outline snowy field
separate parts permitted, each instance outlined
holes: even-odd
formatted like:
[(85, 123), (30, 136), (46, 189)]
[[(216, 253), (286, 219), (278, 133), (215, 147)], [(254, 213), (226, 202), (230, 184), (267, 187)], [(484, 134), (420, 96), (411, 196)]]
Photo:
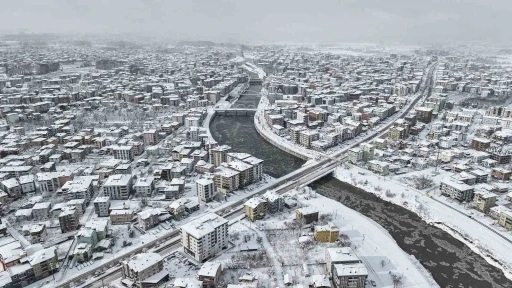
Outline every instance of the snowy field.
[[(418, 190), (406, 185), (402, 178), (416, 174), (432, 174), (432, 169), (398, 176), (382, 176), (376, 175), (369, 171), (349, 164), (349, 169), (342, 166), (338, 167), (335, 172), (335, 177), (341, 181), (346, 182), (376, 195), (383, 199), (404, 207), (417, 214), (427, 222), (435, 225), (456, 237), (467, 245), (474, 251), (482, 256), (491, 264), (502, 270), (508, 279), (512, 279), (512, 258), (510, 254), (512, 243), (501, 237), (501, 234), (512, 241), (512, 235), (495, 224), (493, 220), (480, 214), (475, 210), (465, 209), (463, 205), (458, 204), (439, 195), (437, 188), (441, 179), (447, 176), (445, 172), (433, 177), (434, 186), (424, 191)], [(492, 260), (497, 258), (498, 262)]]

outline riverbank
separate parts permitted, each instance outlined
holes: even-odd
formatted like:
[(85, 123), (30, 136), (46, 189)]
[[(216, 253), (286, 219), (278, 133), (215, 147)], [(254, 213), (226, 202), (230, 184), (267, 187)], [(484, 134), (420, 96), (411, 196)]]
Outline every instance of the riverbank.
[(428, 89), (424, 89), (430, 81), (434, 71), (439, 62), (434, 62), (425, 68), (425, 73), (422, 79), (421, 89), (417, 91), (414, 95), (410, 95), (408, 101), (400, 110), (377, 124), (375, 128), (362, 133), (356, 137), (345, 141), (323, 151), (316, 151), (296, 144), (274, 133), (271, 128), (264, 119), (264, 110), (272, 106), (269, 102), (266, 89), (262, 89), (262, 96), (258, 105), (255, 117), (255, 125), (259, 134), (280, 149), (286, 152), (301, 158), (307, 157), (310, 159), (325, 157), (326, 155), (333, 156), (338, 156), (346, 152), (351, 148), (359, 144), (370, 140), (385, 134), (388, 128), (392, 126), (395, 121), (403, 117), (418, 103), (425, 101), (429, 96)]
[[(353, 186), (339, 181), (333, 177), (327, 176), (311, 184), (318, 193), (338, 201), (350, 209), (367, 217), (379, 225), (388, 232), (401, 249), (407, 254), (412, 255), (429, 271), (436, 282), (442, 287), (488, 288), (503, 287), (512, 287), (512, 283), (504, 276), (501, 270), (491, 265), (462, 242), (443, 230), (427, 223), (414, 213), (400, 206), (393, 204)], [(254, 120), (250, 117), (234, 117), (218, 115), (212, 122), (211, 133), (219, 143), (229, 145), (238, 151), (250, 153), (264, 160), (264, 172), (275, 177), (280, 177), (301, 167), (304, 162), (299, 158), (293, 156), (272, 145), (259, 135), (254, 126)]]
[(476, 253), (483, 257), (487, 262), (501, 270), (508, 279), (512, 280), (512, 257), (510, 257), (510, 251), (512, 251), (512, 243), (497, 234), (488, 228), (464, 214), (453, 211), (453, 209), (430, 197), (427, 191), (420, 191), (391, 179), (390, 177), (385, 177), (376, 175), (369, 171), (355, 166), (346, 164), (349, 168), (339, 167), (334, 171), (334, 176), (339, 180), (373, 194), (382, 199), (407, 209), (416, 214), (426, 222), (443, 230), (455, 237)]
[[(285, 194), (297, 199), (300, 203), (315, 208), (323, 215), (329, 214), (333, 216), (330, 221), (340, 229), (340, 234), (346, 235), (349, 239), (356, 255), (365, 263), (369, 272), (369, 278), (377, 283), (377, 287), (393, 287), (390, 275), (391, 273), (403, 276), (402, 287), (440, 287), (435, 281), (432, 276), (418, 261), (414, 256), (409, 255), (402, 250), (390, 234), (381, 226), (371, 219), (353, 210), (339, 202), (315, 193), (307, 187), (302, 189), (292, 191)], [(268, 221), (268, 225), (272, 225), (276, 221)]]
[(275, 134), (271, 129), (266, 122), (264, 118), (264, 111), (267, 106), (268, 108), (268, 100), (266, 96), (266, 91), (262, 90), (262, 95), (260, 99), (254, 119), (254, 125), (258, 134), (271, 144), (285, 152), (302, 159), (307, 161), (308, 160), (320, 157), (325, 156), (325, 154), (302, 147), (291, 143), (287, 140)]

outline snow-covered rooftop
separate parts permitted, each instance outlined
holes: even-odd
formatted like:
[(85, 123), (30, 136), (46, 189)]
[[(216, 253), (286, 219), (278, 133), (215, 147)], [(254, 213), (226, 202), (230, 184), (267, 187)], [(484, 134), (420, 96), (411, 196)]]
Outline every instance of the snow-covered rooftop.
[(149, 267), (162, 261), (163, 258), (158, 254), (156, 253), (142, 253), (136, 255), (130, 259), (124, 262), (129, 266), (130, 270), (131, 269), (135, 271), (135, 272), (139, 272), (143, 271)]
[(209, 213), (205, 215), (186, 224), (181, 227), (181, 230), (189, 234), (198, 239), (210, 233), (216, 231), (214, 230), (222, 225), (229, 223), (227, 222), (229, 221), (214, 213)]

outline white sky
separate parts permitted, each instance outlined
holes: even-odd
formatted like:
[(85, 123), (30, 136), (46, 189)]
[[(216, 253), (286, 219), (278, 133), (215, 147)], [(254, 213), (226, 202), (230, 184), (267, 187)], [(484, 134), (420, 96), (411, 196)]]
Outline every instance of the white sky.
[(350, 41), (355, 42), (402, 42), (413, 43), (461, 41), (509, 42), (508, 30), (512, 23), (512, 1), (508, 0), (251, 0), (78, 0), (0, 0), (0, 32), (96, 33), (129, 33), (179, 39), (226, 41), (289, 41), (322, 42)]

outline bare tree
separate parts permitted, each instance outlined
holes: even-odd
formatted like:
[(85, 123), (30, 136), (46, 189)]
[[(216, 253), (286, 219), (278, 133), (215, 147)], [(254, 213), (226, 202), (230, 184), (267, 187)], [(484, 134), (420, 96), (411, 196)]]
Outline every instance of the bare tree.
[(385, 195), (390, 198), (394, 198), (396, 195), (389, 190), (391, 189), (387, 189), (385, 192)]
[(391, 273), (391, 276), (393, 284), (393, 288), (398, 288), (402, 286), (403, 285), (403, 281), (402, 276), (397, 275), (393, 273)]
[(404, 180), (406, 180), (411, 183), (414, 188), (421, 190), (431, 187), (435, 184), (434, 183), (433, 179), (428, 175), (424, 174), (416, 176), (416, 175), (409, 177), (405, 177)]

